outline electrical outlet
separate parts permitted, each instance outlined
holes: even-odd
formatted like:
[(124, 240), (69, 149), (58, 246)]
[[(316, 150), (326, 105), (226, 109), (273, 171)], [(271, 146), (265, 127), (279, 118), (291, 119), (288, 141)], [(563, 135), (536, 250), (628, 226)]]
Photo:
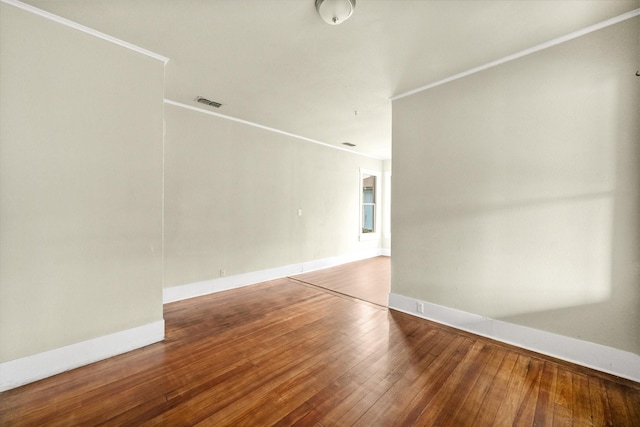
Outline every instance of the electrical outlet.
[(416, 309), (418, 313), (424, 313), (424, 303), (420, 302), (417, 302), (417, 304)]
[(221, 269), (220, 272), (220, 277), (225, 277), (226, 275), (226, 271), (223, 269)]

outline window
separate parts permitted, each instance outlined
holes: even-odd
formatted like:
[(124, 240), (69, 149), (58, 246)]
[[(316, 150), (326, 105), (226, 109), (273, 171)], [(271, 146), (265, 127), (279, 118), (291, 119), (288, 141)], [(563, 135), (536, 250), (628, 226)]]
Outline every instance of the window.
[(375, 197), (376, 179), (376, 175), (364, 175), (362, 181), (362, 233), (371, 233), (375, 232), (375, 211), (376, 201)]
[(360, 173), (360, 239), (374, 238), (378, 237), (379, 220), (378, 216), (379, 182), (379, 174), (373, 171), (361, 170)]

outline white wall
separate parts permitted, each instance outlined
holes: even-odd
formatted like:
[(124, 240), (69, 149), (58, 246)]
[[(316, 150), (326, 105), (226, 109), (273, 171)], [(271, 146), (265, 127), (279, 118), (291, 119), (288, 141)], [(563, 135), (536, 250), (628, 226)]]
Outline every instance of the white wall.
[(165, 288), (220, 278), (222, 269), (228, 277), (272, 268), (322, 259), (370, 252), (381, 247), (381, 240), (359, 241), (359, 168), (382, 170), (382, 161), (315, 144), (246, 124), (169, 104), (165, 108), (166, 131), (165, 184)]
[(393, 103), (393, 219), (392, 293), (640, 354), (640, 166), (640, 79), (634, 75), (640, 62), (638, 17), (557, 46), (399, 100)]
[[(3, 3), (0, 7), (0, 91), (1, 95), (0, 154), (0, 362), (15, 360), (118, 332), (152, 324), (162, 325), (162, 260), (161, 256), (162, 166), (163, 62)], [(12, 373), (7, 365), (1, 365), (2, 386)]]

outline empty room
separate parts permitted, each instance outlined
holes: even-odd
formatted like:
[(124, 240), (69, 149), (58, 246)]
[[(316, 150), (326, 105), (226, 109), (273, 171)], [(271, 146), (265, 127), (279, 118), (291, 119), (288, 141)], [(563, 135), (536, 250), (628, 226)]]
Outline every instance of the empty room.
[(640, 0), (91, 0), (0, 0), (0, 425), (495, 426), (528, 425), (640, 426)]

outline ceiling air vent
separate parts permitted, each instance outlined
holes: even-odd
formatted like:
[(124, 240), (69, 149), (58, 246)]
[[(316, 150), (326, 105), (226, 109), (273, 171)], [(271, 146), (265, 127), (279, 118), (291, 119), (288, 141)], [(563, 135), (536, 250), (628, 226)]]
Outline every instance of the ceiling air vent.
[(341, 144), (349, 147), (354, 147), (357, 145), (348, 142), (344, 142)]
[(209, 100), (200, 96), (199, 96), (194, 100), (196, 101), (203, 104), (217, 108), (221, 107), (222, 105), (223, 104), (213, 101)]

